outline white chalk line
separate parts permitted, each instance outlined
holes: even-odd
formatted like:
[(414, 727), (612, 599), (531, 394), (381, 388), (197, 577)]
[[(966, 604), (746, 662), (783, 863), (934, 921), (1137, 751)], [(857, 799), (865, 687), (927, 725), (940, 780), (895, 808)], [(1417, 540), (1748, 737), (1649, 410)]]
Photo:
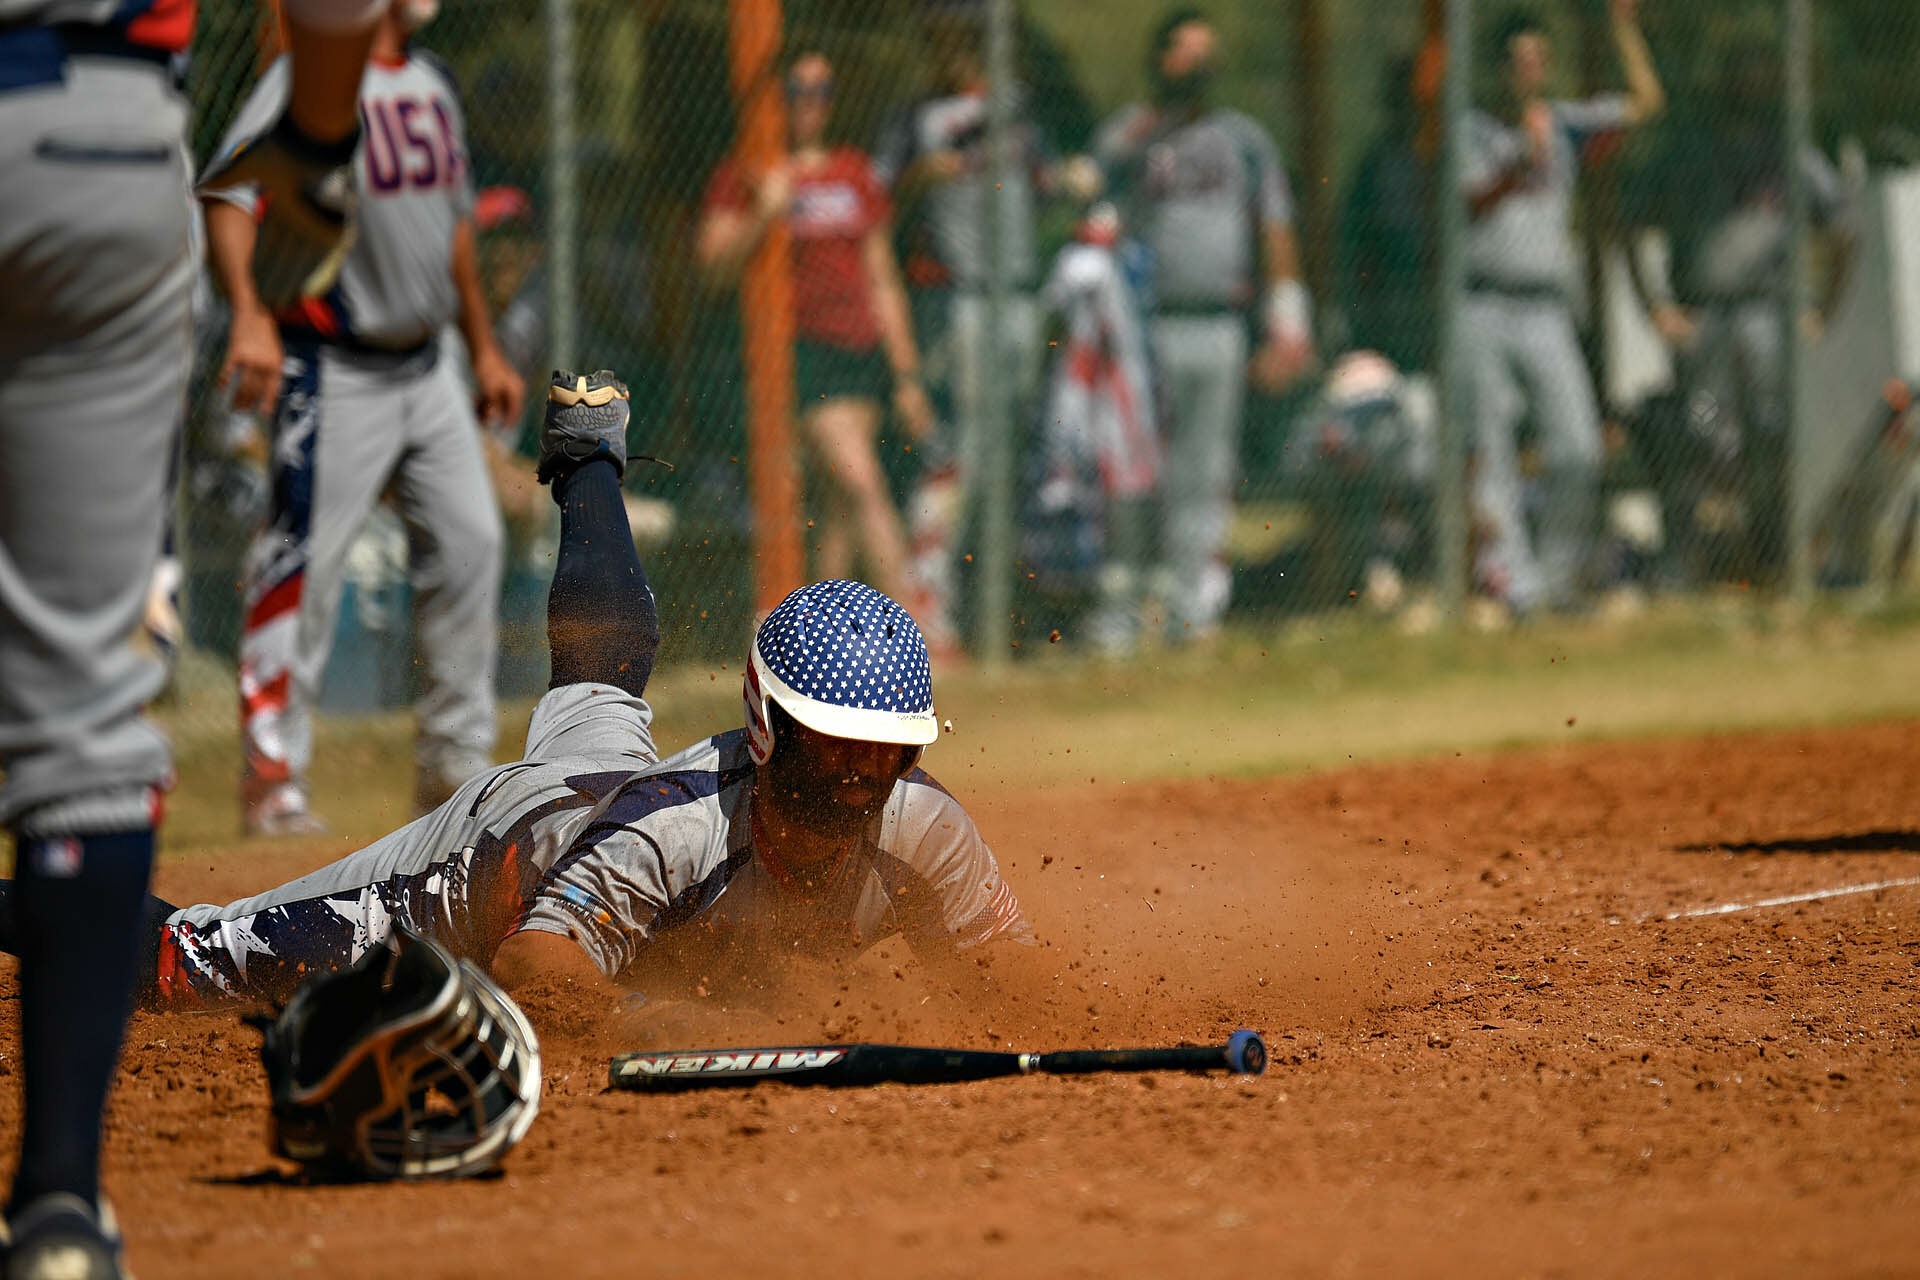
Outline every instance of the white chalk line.
[(1920, 885), (1920, 875), (1772, 897), (1746, 902), (1737, 902), (1642, 917), (1643, 920), (1660, 921), (1707, 917), (1879, 891), (1888, 889)]

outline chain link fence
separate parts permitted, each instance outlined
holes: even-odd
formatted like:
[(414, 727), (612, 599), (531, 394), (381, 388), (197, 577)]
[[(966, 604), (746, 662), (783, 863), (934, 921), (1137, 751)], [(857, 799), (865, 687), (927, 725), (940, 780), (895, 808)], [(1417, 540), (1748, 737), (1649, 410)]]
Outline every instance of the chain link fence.
[[(1916, 346), (1920, 12), (1901, 0), (1554, 0), (1516, 9), (1492, 0), (1229, 0), (1176, 15), (1160, 0), (819, 0), (451, 1), (416, 39), (449, 65), (465, 97), (482, 269), (501, 342), (537, 391), (553, 361), (618, 369), (634, 387), (634, 450), (675, 464), (630, 471), (636, 521), (667, 627), (667, 660), (734, 656), (781, 574), (858, 573), (908, 600), (938, 646), (995, 664), (1047, 640), (1120, 658), (1309, 610), (1369, 608), (1409, 626), (1630, 609), (1653, 597), (1738, 587), (1790, 594), (1897, 586), (1907, 574), (1915, 503), (1906, 383), (1920, 373)], [(229, 680), (239, 558), (266, 505), (260, 425), (232, 416), (214, 380), (226, 338), (220, 301), (207, 291), (178, 526), (191, 668)], [(409, 695), (405, 536), (379, 517), (356, 550), (325, 706), (396, 705)], [(541, 614), (554, 530), (538, 492), (502, 482), (512, 541), (503, 615), (502, 691), (528, 692), (544, 683)], [(197, 153), (205, 158), (275, 43), (267, 7), (216, 0), (204, 6), (192, 67)], [(797, 161), (744, 144), (755, 118), (804, 143)], [(495, 425), (504, 448), (529, 453), (537, 394), (523, 423)], [(742, 39), (770, 37), (768, 61), (742, 66)]]

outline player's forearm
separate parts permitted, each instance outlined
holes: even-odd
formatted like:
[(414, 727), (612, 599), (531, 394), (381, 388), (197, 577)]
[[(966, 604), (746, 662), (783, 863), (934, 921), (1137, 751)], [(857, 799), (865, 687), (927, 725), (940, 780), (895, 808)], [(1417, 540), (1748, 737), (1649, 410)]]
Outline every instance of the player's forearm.
[(1638, 23), (1633, 17), (1617, 13), (1613, 22), (1614, 36), (1629, 94), (1629, 114), (1633, 124), (1646, 124), (1664, 111), (1666, 99), (1651, 52)]
[(534, 929), (524, 929), (507, 938), (497, 950), (491, 968), (494, 978), (509, 992), (536, 983), (544, 983), (597, 997), (617, 998), (620, 989), (604, 975), (583, 948), (571, 938)]
[(338, 142), (356, 129), (358, 92), (378, 19), (387, 7), (386, 0), (299, 0), (286, 6), (292, 86), (288, 117), (307, 136), (319, 142)]
[(878, 227), (868, 235), (864, 247), (871, 292), (871, 304), (889, 366), (896, 378), (917, 377), (920, 371), (920, 361), (913, 334), (910, 313), (887, 230)]
[(747, 261), (759, 245), (771, 223), (771, 219), (762, 217), (757, 210), (750, 212), (728, 211), (709, 215), (701, 230), (696, 249), (701, 266), (719, 283), (732, 283), (738, 279)]
[(451, 271), (458, 299), (457, 323), (471, 356), (477, 363), (483, 352), (497, 351), (497, 345), (479, 271), (474, 224), (469, 217), (458, 222), (454, 232), (451, 261)]
[(203, 201), (209, 263), (216, 281), (229, 300), (235, 313), (260, 312), (265, 310), (255, 286), (252, 263), (258, 228), (251, 212), (221, 199), (209, 198)]
[(1823, 269), (1815, 307), (1822, 322), (1831, 322), (1849, 285), (1857, 257), (1857, 238), (1847, 228), (1829, 228), (1819, 234), (1818, 245)]

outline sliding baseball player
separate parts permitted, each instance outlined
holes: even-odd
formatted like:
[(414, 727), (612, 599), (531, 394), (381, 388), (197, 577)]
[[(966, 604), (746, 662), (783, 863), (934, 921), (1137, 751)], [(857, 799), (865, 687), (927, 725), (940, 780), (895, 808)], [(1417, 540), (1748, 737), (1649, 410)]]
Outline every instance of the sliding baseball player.
[(228, 997), (285, 998), (307, 974), (347, 966), (401, 923), (491, 967), (508, 987), (545, 975), (640, 990), (649, 997), (693, 997), (765, 980), (779, 957), (847, 958), (897, 932), (948, 980), (976, 987), (1036, 959), (1031, 929), (985, 842), (961, 804), (916, 764), (937, 733), (927, 651), (918, 626), (898, 603), (856, 581), (824, 581), (796, 590), (768, 617), (752, 643), (744, 685), (746, 725), (659, 760), (651, 733), (652, 710), (643, 697), (659, 636), (655, 606), (627, 526), (618, 482), (625, 463), (626, 391), (611, 375), (555, 375), (539, 464), (562, 509), (562, 537), (548, 609), (553, 684), (532, 715), (524, 759), (477, 775), (434, 811), (359, 852), (280, 888), (229, 904), (155, 909), (149, 1001), (176, 1008)]

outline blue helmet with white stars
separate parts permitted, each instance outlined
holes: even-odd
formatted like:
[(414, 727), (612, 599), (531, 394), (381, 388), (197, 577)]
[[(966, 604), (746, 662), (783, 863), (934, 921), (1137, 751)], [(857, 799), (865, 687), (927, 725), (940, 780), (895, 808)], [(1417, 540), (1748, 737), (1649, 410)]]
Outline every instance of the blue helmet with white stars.
[(851, 580), (830, 580), (805, 586), (788, 595), (759, 628), (750, 652), (743, 689), (751, 755), (762, 765), (773, 755), (774, 731), (769, 709), (775, 703), (805, 727), (830, 737), (918, 746), (930, 745), (938, 736), (927, 647), (917, 624), (902, 606), (874, 588)]

